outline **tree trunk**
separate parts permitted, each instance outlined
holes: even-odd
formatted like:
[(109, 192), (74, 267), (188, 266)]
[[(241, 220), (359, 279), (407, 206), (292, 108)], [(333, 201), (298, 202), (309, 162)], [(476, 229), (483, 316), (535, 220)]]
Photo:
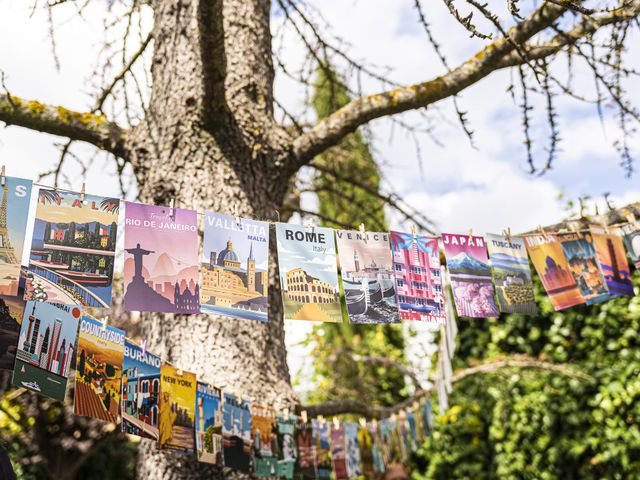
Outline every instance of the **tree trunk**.
[[(187, 0), (154, 1), (155, 24), (154, 29), (153, 89), (146, 119), (127, 140), (130, 159), (138, 182), (141, 202), (165, 205), (174, 197), (177, 207), (233, 213), (259, 219), (274, 219), (283, 202), (287, 183), (275, 180), (275, 166), (284, 153), (279, 140), (285, 134), (273, 125), (271, 108), (273, 75), (271, 63), (268, 2), (257, 0), (205, 1)], [(272, 230), (269, 296), (269, 323), (263, 323), (208, 315), (144, 315), (142, 331), (150, 351), (197, 375), (202, 380), (244, 398), (278, 406), (293, 407), (295, 402), (287, 366), (278, 278), (274, 255), (275, 238)], [(157, 450), (153, 442), (142, 440), (137, 474), (146, 480), (184, 479), (220, 476), (224, 473), (200, 463), (193, 457), (178, 456)]]

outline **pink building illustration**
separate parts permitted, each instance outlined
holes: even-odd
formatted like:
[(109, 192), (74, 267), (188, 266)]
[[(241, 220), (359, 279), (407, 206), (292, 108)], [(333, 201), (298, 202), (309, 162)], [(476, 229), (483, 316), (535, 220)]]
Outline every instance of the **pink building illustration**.
[(393, 255), (393, 265), (400, 318), (411, 320), (427, 320), (444, 322), (445, 316), (445, 308), (437, 238), (418, 236), (395, 232), (391, 232), (391, 240)]

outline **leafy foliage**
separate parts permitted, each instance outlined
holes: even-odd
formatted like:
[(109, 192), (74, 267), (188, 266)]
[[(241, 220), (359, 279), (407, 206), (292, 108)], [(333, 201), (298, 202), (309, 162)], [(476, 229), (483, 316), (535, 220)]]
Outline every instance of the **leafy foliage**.
[[(555, 313), (538, 280), (536, 284), (536, 297), (541, 308), (541, 314), (536, 318), (513, 314), (487, 320), (460, 319), (459, 343), (454, 367), (463, 368), (481, 360), (493, 359), (508, 354), (526, 354), (550, 361), (569, 364), (593, 377), (593, 382), (564, 377), (544, 371), (504, 370), (497, 374), (469, 377), (457, 385), (450, 399), (450, 409), (438, 415), (434, 433), (425, 443), (414, 460), (413, 477), (420, 480), (447, 478), (472, 479), (525, 478), (548, 479), (613, 479), (636, 478), (640, 473), (640, 298), (618, 298), (599, 305), (578, 307)], [(640, 285), (640, 275), (635, 275), (636, 294)]]

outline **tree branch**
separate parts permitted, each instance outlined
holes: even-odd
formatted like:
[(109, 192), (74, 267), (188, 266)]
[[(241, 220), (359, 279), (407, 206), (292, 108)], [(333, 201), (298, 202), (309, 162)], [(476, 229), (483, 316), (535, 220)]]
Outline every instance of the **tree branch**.
[(0, 120), (8, 125), (15, 125), (45, 133), (62, 136), (74, 140), (87, 142), (122, 158), (126, 158), (126, 149), (124, 145), (124, 139), (126, 131), (114, 123), (108, 121), (105, 116), (86, 112), (80, 112), (72, 111), (60, 106), (47, 105), (34, 100), (26, 100), (12, 95), (8, 93), (0, 94)]
[[(431, 394), (435, 389), (434, 385), (430, 388), (418, 390), (413, 396), (396, 405), (389, 407), (374, 407), (358, 400), (345, 400), (326, 402), (321, 404), (298, 407), (300, 411), (305, 410), (310, 418), (320, 415), (329, 416), (344, 414), (354, 414), (377, 419), (388, 417), (401, 410), (408, 408), (415, 402)], [(479, 374), (491, 374), (506, 368), (528, 368), (545, 370), (569, 377), (591, 382), (595, 379), (589, 375), (563, 364), (555, 364), (524, 356), (511, 356), (511, 357), (484, 363), (455, 372), (452, 378), (452, 383), (456, 383), (468, 377)]]
[[(523, 45), (537, 34), (552, 25), (567, 11), (568, 6), (544, 3), (541, 7), (509, 31), (507, 36), (503, 36), (491, 43), (467, 61), (445, 74), (429, 81), (359, 98), (354, 100), (328, 117), (320, 121), (310, 130), (294, 139), (292, 143), (293, 156), (285, 167), (285, 173), (290, 175), (326, 149), (337, 144), (344, 136), (354, 131), (360, 126), (374, 119), (415, 109), (423, 108), (440, 100), (453, 96), (493, 72), (502, 68), (519, 65), (524, 62), (522, 55), (518, 53), (516, 46)], [(638, 0), (634, 0), (622, 7), (592, 18), (587, 18), (569, 34), (576, 41), (605, 25), (620, 21), (626, 21), (638, 16), (640, 7)], [(522, 48), (528, 55), (529, 60), (540, 59), (558, 52), (568, 41), (557, 38), (549, 45), (529, 48)]]

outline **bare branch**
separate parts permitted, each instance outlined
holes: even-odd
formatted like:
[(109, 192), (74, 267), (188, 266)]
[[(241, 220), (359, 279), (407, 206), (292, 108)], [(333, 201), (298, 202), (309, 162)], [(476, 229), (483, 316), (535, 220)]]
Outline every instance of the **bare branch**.
[(543, 30), (549, 27), (568, 10), (564, 7), (546, 3), (527, 18), (509, 31), (509, 38), (502, 37), (493, 42), (464, 63), (444, 75), (426, 82), (363, 97), (354, 100), (328, 117), (317, 123), (315, 127), (293, 140), (293, 155), (285, 169), (285, 174), (290, 175), (316, 155), (336, 144), (346, 135), (373, 119), (421, 108), (453, 95), (499, 69), (523, 64), (524, 60), (513, 45), (522, 45), (529, 61), (543, 58), (556, 53), (566, 46), (596, 31), (603, 26), (618, 22), (630, 21), (640, 15), (640, 0), (633, 0), (619, 8), (595, 17), (585, 19), (572, 30), (562, 36), (557, 36), (549, 42), (538, 45), (529, 45), (525, 43)]
[(92, 144), (117, 156), (126, 158), (126, 150), (124, 144), (124, 138), (126, 131), (114, 123), (108, 121), (104, 115), (97, 115), (92, 113), (72, 111), (60, 106), (54, 106), (41, 103), (35, 100), (26, 100), (4, 92), (0, 97), (0, 120), (8, 125), (15, 125), (50, 134), (62, 136), (74, 140), (83, 141)]
[[(544, 370), (577, 379), (590, 382), (594, 380), (590, 375), (563, 364), (556, 364), (525, 356), (513, 356), (504, 359), (491, 361), (455, 372), (452, 378), (452, 383), (456, 383), (470, 376), (481, 374), (492, 374), (507, 368), (523, 368)], [(307, 411), (308, 416), (313, 417), (320, 415), (328, 416), (351, 413), (365, 416), (369, 418), (381, 418), (388, 417), (402, 409), (409, 407), (418, 400), (432, 394), (434, 390), (434, 386), (418, 391), (410, 398), (396, 405), (389, 407), (375, 407), (357, 400), (345, 400), (329, 402), (315, 405), (302, 406), (298, 409)]]
[[(318, 154), (340, 141), (343, 137), (365, 123), (377, 118), (423, 107), (454, 95), (497, 69), (497, 65), (503, 57), (514, 51), (514, 44), (522, 44), (557, 20), (566, 10), (558, 6), (545, 4), (510, 31), (509, 40), (502, 37), (492, 43), (461, 65), (444, 75), (423, 83), (398, 88), (377, 94), (356, 99), (321, 121), (312, 129), (295, 139), (293, 143), (293, 157), (285, 173), (291, 174)], [(516, 53), (515, 57), (522, 63), (522, 58)]]

